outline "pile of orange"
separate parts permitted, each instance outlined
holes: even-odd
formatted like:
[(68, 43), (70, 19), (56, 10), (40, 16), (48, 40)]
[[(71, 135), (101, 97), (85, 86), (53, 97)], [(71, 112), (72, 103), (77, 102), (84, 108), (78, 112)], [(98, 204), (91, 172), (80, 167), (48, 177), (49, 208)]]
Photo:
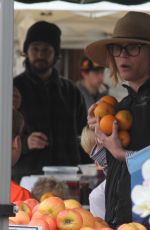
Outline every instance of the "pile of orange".
[(121, 110), (117, 112), (116, 111), (116, 107), (118, 103), (117, 99), (115, 97), (108, 95), (102, 97), (97, 104), (93, 112), (95, 117), (97, 117), (101, 120), (99, 121), (100, 129), (100, 130), (107, 135), (111, 135), (112, 133), (112, 129), (114, 120), (117, 120), (119, 128), (118, 133), (118, 135), (120, 139), (123, 146), (125, 147), (129, 144), (131, 140), (130, 138), (129, 129), (131, 128), (133, 119), (131, 112), (127, 110)]

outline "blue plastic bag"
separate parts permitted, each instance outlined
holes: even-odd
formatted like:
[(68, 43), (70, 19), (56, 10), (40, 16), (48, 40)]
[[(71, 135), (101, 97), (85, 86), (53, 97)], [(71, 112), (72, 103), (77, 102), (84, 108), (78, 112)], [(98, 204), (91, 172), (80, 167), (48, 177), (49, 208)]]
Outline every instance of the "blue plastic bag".
[[(150, 159), (150, 146), (147, 147), (141, 150), (136, 152), (132, 155), (127, 158), (127, 164), (129, 172), (131, 176), (131, 191), (137, 185), (142, 185), (144, 179), (142, 175), (142, 170), (141, 170), (144, 163), (149, 159)], [(150, 224), (149, 226), (148, 220), (149, 216), (145, 218), (142, 218), (138, 215), (134, 213), (132, 213), (132, 217), (133, 221), (138, 222), (143, 224), (148, 228), (146, 229), (150, 229)]]

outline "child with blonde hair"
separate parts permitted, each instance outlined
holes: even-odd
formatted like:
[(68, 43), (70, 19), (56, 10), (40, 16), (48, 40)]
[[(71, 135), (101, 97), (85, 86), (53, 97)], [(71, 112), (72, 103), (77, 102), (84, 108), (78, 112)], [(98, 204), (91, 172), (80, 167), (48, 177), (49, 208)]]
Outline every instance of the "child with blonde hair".
[[(104, 219), (105, 215), (105, 181), (106, 183), (105, 179), (104, 181), (100, 183), (97, 187), (95, 187), (89, 195), (89, 199), (90, 211), (94, 216), (96, 216), (100, 217)], [(88, 127), (90, 126), (85, 126), (82, 131), (81, 136), (81, 145), (85, 152), (90, 155), (93, 149), (95, 148), (97, 140), (96, 139), (95, 132)], [(105, 175), (107, 170), (106, 165), (107, 165), (104, 159), (105, 159), (105, 156), (102, 155), (101, 157), (101, 161), (95, 158), (95, 168), (96, 166), (97, 170), (101, 170), (103, 169)], [(102, 164), (99, 164), (100, 163)]]
[(96, 137), (94, 131), (92, 130), (87, 126), (85, 126), (82, 131), (81, 136), (81, 145), (84, 150), (87, 154), (90, 154), (93, 148), (96, 144)]

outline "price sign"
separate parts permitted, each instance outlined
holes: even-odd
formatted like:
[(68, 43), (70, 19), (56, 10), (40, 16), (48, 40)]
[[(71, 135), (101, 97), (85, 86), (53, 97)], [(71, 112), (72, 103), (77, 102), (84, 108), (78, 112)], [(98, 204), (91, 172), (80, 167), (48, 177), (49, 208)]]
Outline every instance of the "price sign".
[(42, 227), (41, 226), (37, 226), (35, 227), (36, 226), (31, 227), (33, 226), (29, 226), (15, 225), (9, 225), (9, 226), (8, 230), (42, 230)]

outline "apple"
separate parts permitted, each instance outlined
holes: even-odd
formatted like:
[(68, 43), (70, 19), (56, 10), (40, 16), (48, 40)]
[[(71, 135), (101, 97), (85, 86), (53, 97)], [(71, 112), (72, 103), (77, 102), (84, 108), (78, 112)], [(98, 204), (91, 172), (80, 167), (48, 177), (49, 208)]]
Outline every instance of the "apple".
[(112, 228), (108, 227), (106, 227), (102, 228), (104, 227), (98, 229), (105, 230), (114, 230)]
[(31, 209), (31, 210), (39, 203), (36, 199), (32, 198), (28, 198), (30, 199), (27, 199), (23, 202), (27, 204), (28, 204), (28, 205)]
[(50, 230), (57, 230), (56, 220), (51, 216), (49, 215), (45, 215), (41, 217), (41, 219), (46, 221), (48, 223)]
[(42, 214), (38, 211), (37, 211), (32, 215), (32, 219), (31, 220), (35, 219), (39, 218), (37, 219), (42, 219), (46, 221), (48, 223), (51, 230), (57, 230), (56, 222), (55, 218), (50, 215), (51, 214), (47, 215), (44, 215)]
[(42, 226), (42, 230), (50, 230), (50, 228), (48, 224), (45, 220), (38, 218), (34, 218), (36, 219), (32, 219), (29, 223), (28, 226)]
[(49, 197), (55, 196), (55, 194), (51, 192), (48, 192), (44, 193), (42, 196), (41, 194), (40, 201), (41, 202)]
[(32, 215), (38, 210), (39, 204), (39, 202), (37, 205), (33, 207), (32, 211)]
[(98, 216), (94, 216), (95, 221), (100, 222), (106, 221), (104, 219)]
[(41, 213), (45, 215), (46, 214), (50, 214), (54, 217), (56, 217), (59, 212), (65, 209), (65, 205), (64, 202), (61, 198), (57, 197), (50, 197), (46, 199), (40, 203), (38, 209)]
[(87, 227), (84, 227), (80, 228), (80, 230), (95, 230), (95, 228)]
[(76, 208), (80, 208), (81, 206), (80, 202), (74, 199), (66, 199), (65, 201), (64, 199), (65, 207), (66, 208), (70, 208), (71, 209)]
[(84, 227), (80, 228), (80, 230), (95, 230), (95, 228), (87, 227)]
[(143, 225), (139, 223), (135, 222), (130, 222), (132, 223), (126, 223), (121, 225), (116, 229), (119, 230), (147, 230), (147, 228)]
[(83, 222), (83, 226), (81, 227), (89, 227), (94, 228), (95, 226), (95, 221), (94, 217), (89, 211), (82, 208), (76, 208), (75, 210), (80, 213), (81, 217), (82, 215)]
[(23, 225), (24, 224), (25, 225), (29, 223), (30, 221), (29, 215), (25, 212), (21, 210), (19, 210), (16, 214), (16, 216), (14, 217), (9, 217), (9, 221), (11, 222), (12, 221), (16, 223), (14, 224), (18, 224)]
[(65, 209), (61, 211), (60, 211), (56, 218), (56, 221), (58, 229), (65, 230), (78, 230), (82, 227), (83, 221), (81, 216), (78, 212), (73, 209)]
[(38, 210), (34, 212), (31, 219), (36, 218), (40, 218), (45, 215), (43, 214)]
[(24, 201), (14, 201), (16, 202), (12, 202), (18, 207), (18, 210), (21, 210), (27, 213), (30, 219), (31, 219), (32, 214), (32, 210), (28, 204), (24, 203)]
[(95, 225), (95, 230), (98, 230), (102, 228), (108, 228), (109, 227), (107, 223), (105, 222), (97, 222), (96, 220)]
[(101, 228), (104, 228), (109, 227), (109, 226), (105, 220), (99, 217), (94, 217), (95, 221), (95, 229), (97, 230)]
[(17, 223), (16, 222), (10, 219), (9, 220), (9, 225), (13, 225)]

